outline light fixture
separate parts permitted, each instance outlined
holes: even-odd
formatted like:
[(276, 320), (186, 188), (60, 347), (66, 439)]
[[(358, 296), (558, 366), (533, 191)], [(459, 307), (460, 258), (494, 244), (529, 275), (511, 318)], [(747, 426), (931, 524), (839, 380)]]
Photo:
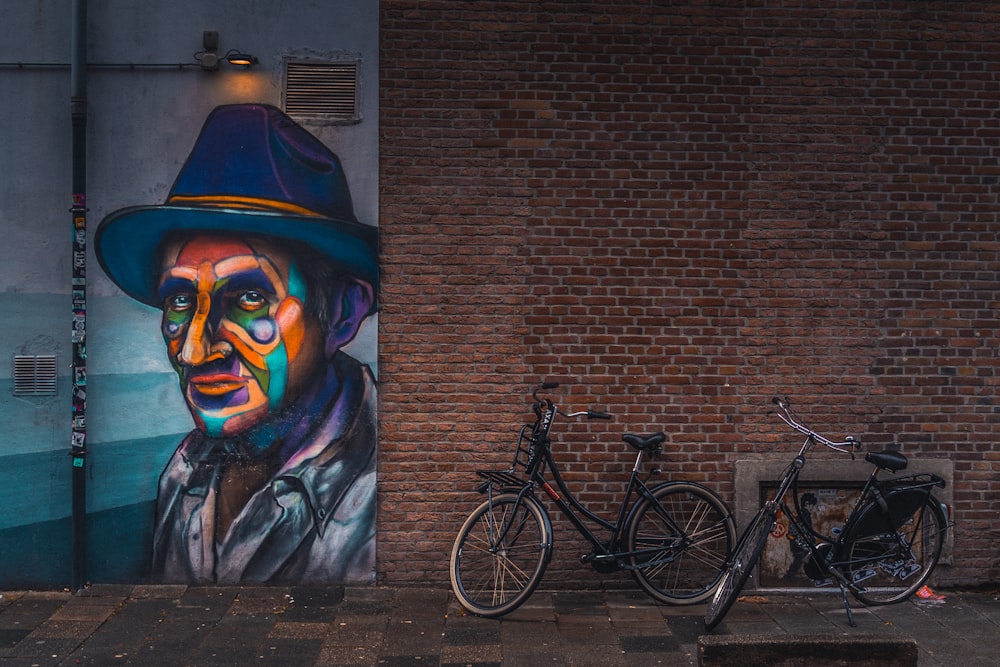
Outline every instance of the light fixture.
[(198, 62), (202, 69), (208, 71), (214, 71), (218, 69), (219, 65), (219, 57), (217, 52), (219, 35), (217, 31), (203, 31), (203, 51), (196, 53), (194, 57)]
[(248, 68), (259, 63), (258, 59), (255, 56), (233, 49), (226, 53), (226, 60), (232, 65)]

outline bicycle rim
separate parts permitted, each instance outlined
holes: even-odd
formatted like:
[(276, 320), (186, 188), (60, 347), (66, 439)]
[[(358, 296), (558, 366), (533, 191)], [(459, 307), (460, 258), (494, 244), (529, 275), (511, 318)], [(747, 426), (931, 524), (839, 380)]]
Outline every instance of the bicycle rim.
[(684, 605), (702, 602), (712, 594), (722, 576), (726, 562), (736, 538), (734, 525), (730, 513), (722, 501), (710, 491), (694, 484), (666, 484), (653, 490), (656, 501), (642, 500), (633, 512), (626, 531), (626, 548), (631, 554), (632, 574), (639, 585), (654, 599), (669, 604)]
[(929, 496), (923, 506), (894, 533), (883, 533), (859, 538), (846, 544), (848, 576), (859, 588), (851, 592), (859, 601), (867, 605), (881, 605), (897, 603), (907, 599), (927, 582), (937, 563), (942, 549), (947, 526), (946, 520), (938, 502), (933, 496)]
[(750, 523), (724, 570), (720, 583), (708, 605), (705, 620), (705, 628), (710, 631), (719, 624), (734, 603), (749, 577), (765, 545), (768, 536), (774, 524), (776, 513), (775, 508), (762, 508)]
[(519, 499), (517, 495), (509, 493), (496, 496), (480, 505), (465, 521), (453, 546), (450, 563), (450, 574), (453, 591), (461, 605), (472, 614), (487, 617), (498, 617), (513, 611), (529, 597), (540, 581), (547, 564), (551, 541), (544, 509), (530, 495)]

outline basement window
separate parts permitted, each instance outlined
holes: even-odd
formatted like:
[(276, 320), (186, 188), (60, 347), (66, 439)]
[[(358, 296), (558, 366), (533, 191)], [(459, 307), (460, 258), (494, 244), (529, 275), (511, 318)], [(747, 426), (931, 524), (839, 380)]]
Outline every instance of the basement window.
[(354, 123), (360, 121), (358, 93), (359, 89), (359, 64), (358, 60), (346, 61), (303, 61), (287, 60), (285, 64), (285, 78), (284, 101), (285, 110), (290, 116), (346, 123)]
[(57, 359), (55, 355), (15, 355), (14, 360), (14, 382), (13, 395), (18, 396), (50, 396), (56, 394), (57, 378)]

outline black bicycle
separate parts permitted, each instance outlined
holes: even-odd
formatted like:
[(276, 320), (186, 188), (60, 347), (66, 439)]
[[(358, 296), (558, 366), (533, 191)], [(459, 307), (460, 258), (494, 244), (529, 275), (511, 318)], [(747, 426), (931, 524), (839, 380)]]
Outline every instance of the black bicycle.
[[(498, 617), (513, 611), (531, 595), (540, 581), (552, 554), (553, 532), (548, 511), (534, 493), (541, 488), (594, 548), (580, 559), (603, 574), (626, 569), (646, 592), (660, 602), (683, 605), (705, 601), (714, 591), (737, 535), (730, 510), (716, 494), (698, 483), (674, 481), (649, 487), (646, 482), (657, 470), (640, 479), (640, 466), (644, 457), (660, 454), (665, 437), (662, 432), (649, 435), (625, 434), (622, 439), (638, 451), (616, 519), (612, 522), (585, 508), (568, 489), (553, 458), (550, 432), (556, 416), (610, 419), (610, 415), (599, 411), (563, 412), (550, 398), (538, 396), (560, 386), (556, 383), (543, 383), (533, 390), (535, 421), (522, 427), (511, 467), (505, 470), (481, 470), (476, 473), (484, 479), (477, 490), (487, 496), (462, 525), (453, 546), (450, 563), (451, 582), (455, 595), (466, 610), (482, 617)], [(607, 539), (598, 538), (587, 522), (607, 532)], [(638, 496), (629, 510), (632, 495)]]
[[(787, 399), (774, 398), (777, 416), (794, 430), (806, 436), (806, 440), (779, 482), (773, 499), (767, 500), (747, 527), (726, 566), (722, 580), (707, 608), (705, 624), (709, 631), (720, 622), (733, 604), (752, 572), (780, 513), (788, 519), (788, 535), (793, 537), (796, 550), (805, 554), (804, 573), (815, 581), (832, 580), (839, 585), (849, 624), (855, 626), (847, 591), (864, 605), (886, 605), (906, 600), (926, 583), (939, 560), (948, 526), (945, 510), (931, 492), (933, 487), (944, 487), (944, 480), (933, 474), (915, 474), (878, 479), (879, 471), (900, 472), (907, 467), (907, 457), (896, 451), (870, 452), (864, 458), (874, 467), (839, 534), (835, 537), (817, 533), (800, 506), (798, 479), (805, 462), (805, 454), (817, 443), (852, 456), (860, 449), (860, 443), (851, 436), (837, 443), (806, 427), (794, 416)], [(790, 491), (793, 499), (793, 508), (784, 501)]]

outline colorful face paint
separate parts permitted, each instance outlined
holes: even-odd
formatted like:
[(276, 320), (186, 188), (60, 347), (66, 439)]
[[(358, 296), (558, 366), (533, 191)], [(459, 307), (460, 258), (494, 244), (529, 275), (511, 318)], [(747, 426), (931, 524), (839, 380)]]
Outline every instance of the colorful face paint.
[(267, 243), (246, 242), (226, 237), (197, 236), (189, 240), (169, 245), (165, 250), (159, 292), (163, 308), (162, 331), (172, 365), (177, 372), (186, 401), (198, 426), (211, 436), (230, 436), (256, 425), (295, 399), (308, 378), (320, 365), (323, 338), (317, 322), (305, 311), (305, 286), (289, 254)]

